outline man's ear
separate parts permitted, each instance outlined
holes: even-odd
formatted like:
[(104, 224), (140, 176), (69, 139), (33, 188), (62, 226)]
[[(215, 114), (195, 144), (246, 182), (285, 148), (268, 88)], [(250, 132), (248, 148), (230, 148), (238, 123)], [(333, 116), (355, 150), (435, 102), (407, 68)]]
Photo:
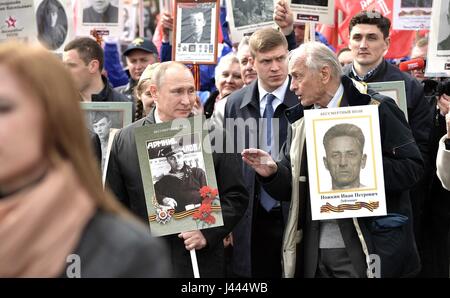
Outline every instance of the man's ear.
[(388, 51), (390, 44), (390, 39), (389, 35), (386, 39), (385, 37), (386, 48), (383, 55), (384, 57)]
[(326, 65), (325, 65), (321, 68), (320, 73), (320, 75), (322, 83), (325, 84), (329, 82), (330, 80), (331, 74), (331, 70), (330, 66)]
[(367, 155), (365, 154), (363, 154), (361, 160), (361, 169), (364, 169), (366, 164), (367, 159)]
[(99, 68), (100, 64), (98, 60), (94, 59), (89, 62), (88, 67), (90, 73), (95, 73), (98, 71), (102, 72), (101, 71), (100, 69), (99, 71)]
[(158, 93), (157, 86), (155, 84), (151, 84), (150, 87), (150, 93), (152, 97), (153, 97), (155, 102), (157, 102), (159, 98), (158, 97)]

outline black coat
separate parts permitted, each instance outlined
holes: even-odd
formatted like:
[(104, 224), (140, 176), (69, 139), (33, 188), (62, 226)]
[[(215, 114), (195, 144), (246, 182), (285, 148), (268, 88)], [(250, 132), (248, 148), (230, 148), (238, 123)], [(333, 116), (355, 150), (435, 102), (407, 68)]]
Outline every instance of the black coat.
[[(348, 106), (369, 105), (374, 97), (379, 103), (379, 113), (387, 210), (388, 216), (370, 217), (363, 217), (358, 219), (359, 224), (370, 254), (379, 254), (381, 262), (381, 277), (406, 277), (416, 275), (421, 267), (412, 228), (412, 218), (409, 191), (419, 179), (423, 171), (423, 160), (404, 115), (392, 99), (370, 91), (370, 95), (362, 94), (354, 87), (352, 81), (347, 77), (343, 76), (344, 93), (341, 106)], [(312, 221), (308, 186), (306, 186), (307, 199), (300, 201), (299, 223), (303, 231), (303, 240), (298, 252), (298, 267), (300, 271), (297, 276), (314, 277), (317, 267), (319, 247), (319, 221)], [(287, 141), (282, 150), (282, 157), (278, 163), (278, 172), (271, 177), (262, 180), (267, 193), (280, 200), (291, 199), (291, 189), (290, 136)], [(355, 227), (351, 219), (339, 219), (338, 224), (348, 253), (354, 267), (361, 277), (365, 277), (367, 265)], [(292, 123), (303, 117), (304, 109), (300, 104), (286, 111), (288, 119)], [(395, 221), (398, 214), (406, 216), (408, 220), (404, 223), (400, 224)]]
[[(169, 256), (167, 249), (159, 239), (152, 238), (147, 232), (144, 226), (140, 224), (106, 212), (97, 211), (84, 229), (79, 242), (73, 253), (79, 256), (81, 277), (84, 278), (155, 278), (170, 277)], [(67, 262), (67, 268), (62, 272), (61, 277), (72, 277), (69, 275), (77, 272), (72, 267), (76, 265), (75, 259)]]
[[(241, 175), (234, 173), (239, 164), (238, 155), (212, 152), (221, 204), (224, 226), (201, 230), (207, 241), (207, 247), (197, 251), (197, 258), (201, 277), (219, 277), (223, 275), (224, 255), (223, 240), (231, 231), (243, 215), (248, 203), (248, 194), (244, 185)], [(136, 147), (134, 129), (140, 127), (155, 123), (154, 110), (146, 117), (139, 120), (124, 128), (116, 134), (111, 150), (106, 179), (106, 183), (121, 202), (145, 222), (148, 223), (147, 209)], [(164, 236), (170, 247), (173, 272), (176, 277), (193, 277), (190, 254), (185, 248), (182, 240), (175, 235)]]
[[(427, 160), (429, 153), (428, 143), (431, 126), (431, 120), (432, 116), (426, 100), (424, 96), (424, 88), (419, 82), (408, 73), (400, 71), (397, 67), (384, 60), (377, 68), (374, 73), (367, 78), (364, 82), (368, 83), (375, 82), (404, 81), (406, 94), (408, 115), (408, 121), (415, 140), (420, 150), (424, 160)], [(354, 79), (359, 80), (354, 75), (352, 71), (352, 63), (343, 68), (344, 74)]]
[[(256, 211), (259, 201), (260, 186), (256, 179), (255, 172), (253, 169), (245, 164), (241, 163), (245, 184), (249, 193), (249, 204), (246, 212), (243, 218), (233, 231), (234, 242), (233, 251), (233, 271), (240, 276), (251, 277), (251, 270), (252, 230), (255, 223)], [(259, 93), (257, 79), (249, 85), (230, 94), (226, 104), (224, 118), (238, 119), (259, 121), (260, 117)], [(274, 118), (278, 118), (280, 122), (280, 127), (279, 131), (274, 131), (274, 139), (279, 139), (280, 148), (286, 139), (288, 122), (284, 114), (285, 109), (293, 106), (298, 103), (298, 97), (290, 90), (288, 85), (283, 102), (275, 109)], [(260, 133), (257, 127), (251, 128), (248, 127), (244, 130), (236, 130), (230, 127), (226, 127), (228, 132), (234, 131), (234, 148), (235, 152), (239, 153), (245, 148), (254, 147), (257, 145), (251, 141), (250, 138), (258, 137)], [(283, 202), (282, 207), (283, 218), (286, 219), (288, 214), (289, 204)], [(243, 149), (238, 147), (239, 143), (243, 145)], [(225, 120), (224, 125), (227, 125)]]

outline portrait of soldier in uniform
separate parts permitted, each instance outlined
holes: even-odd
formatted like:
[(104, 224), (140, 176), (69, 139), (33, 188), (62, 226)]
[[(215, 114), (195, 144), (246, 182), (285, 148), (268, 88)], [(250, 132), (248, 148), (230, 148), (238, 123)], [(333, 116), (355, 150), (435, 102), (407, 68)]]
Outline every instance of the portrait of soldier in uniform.
[(189, 165), (185, 159), (185, 154), (181, 145), (176, 144), (161, 150), (161, 155), (165, 157), (167, 162), (170, 166), (170, 170), (167, 174), (163, 176), (154, 184), (154, 188), (157, 200), (159, 204), (171, 207), (177, 212), (193, 209), (201, 204), (202, 199), (199, 192), (200, 188), (207, 185), (205, 170), (198, 167)]

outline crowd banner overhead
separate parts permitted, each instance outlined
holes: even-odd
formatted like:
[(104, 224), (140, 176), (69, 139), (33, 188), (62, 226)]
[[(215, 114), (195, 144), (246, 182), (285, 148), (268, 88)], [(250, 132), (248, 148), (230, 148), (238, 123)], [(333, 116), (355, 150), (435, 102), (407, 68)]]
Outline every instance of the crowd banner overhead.
[(0, 1), (0, 42), (9, 39), (18, 39), (26, 41), (34, 41), (37, 35), (37, 30), (34, 9), (34, 0), (18, 0), (11, 4), (11, 1)]
[(308, 154), (307, 158), (308, 166), (312, 220), (322, 220), (386, 215), (386, 204), (384, 184), (383, 167), (379, 126), (378, 105), (305, 110), (306, 146)]
[(420, 1), (414, 0), (396, 0), (393, 4), (393, 30), (429, 30), (430, 26), (431, 15), (432, 7), (433, 0), (424, 0)]
[(172, 51), (173, 60), (184, 63), (199, 64), (217, 64), (218, 48), (218, 30), (220, 15), (220, 6), (218, 0), (200, 0), (196, 1), (180, 0), (176, 0), (174, 12), (174, 31), (172, 45)]
[(426, 77), (450, 77), (450, 4), (448, 0), (446, 1), (433, 1), (432, 16), (429, 39), (427, 59), (425, 74)]
[(312, 22), (326, 24), (330, 25), (334, 24), (334, 0), (289, 0), (292, 11), (293, 12), (294, 22)]
[(232, 42), (238, 42), (245, 36), (249, 36), (257, 30), (266, 27), (270, 27), (274, 26), (273, 18), (274, 8), (274, 0), (226, 0), (227, 13), (227, 17), (229, 24)]

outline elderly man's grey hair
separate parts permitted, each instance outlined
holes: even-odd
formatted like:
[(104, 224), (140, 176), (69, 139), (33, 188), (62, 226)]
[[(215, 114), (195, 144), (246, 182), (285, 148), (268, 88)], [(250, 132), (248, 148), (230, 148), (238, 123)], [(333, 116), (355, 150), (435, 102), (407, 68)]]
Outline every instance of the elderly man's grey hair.
[(340, 80), (342, 73), (342, 69), (337, 57), (333, 51), (323, 44), (319, 42), (313, 41), (304, 43), (294, 50), (291, 51), (289, 55), (289, 68), (293, 67), (292, 66), (303, 53), (306, 59), (305, 63), (307, 68), (310, 70), (315, 70), (319, 71), (322, 67), (326, 65), (330, 67), (332, 76), (336, 80)]
[(229, 67), (231, 64), (235, 63), (239, 65), (239, 61), (235, 54), (231, 53), (229, 53), (221, 58), (215, 69), (215, 77), (216, 87), (217, 87), (220, 75), (221, 75), (224, 69)]

